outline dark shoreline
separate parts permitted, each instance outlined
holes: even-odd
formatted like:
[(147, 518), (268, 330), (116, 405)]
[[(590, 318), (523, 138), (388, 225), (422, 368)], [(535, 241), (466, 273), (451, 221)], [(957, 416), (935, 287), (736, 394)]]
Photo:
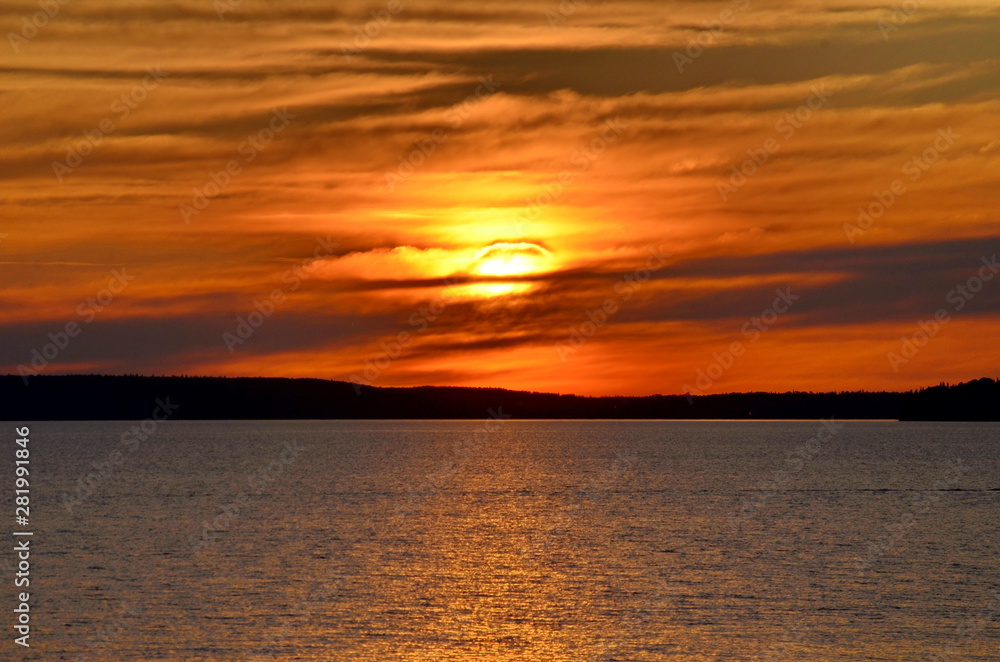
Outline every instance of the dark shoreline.
[(921, 421), (1000, 421), (1000, 381), (985, 378), (957, 385), (943, 385), (907, 392), (842, 392), (732, 393), (696, 396), (674, 395), (589, 397), (488, 388), (444, 387), (383, 388), (316, 379), (67, 375), (31, 377), (27, 386), (20, 376), (0, 376), (0, 420), (16, 421), (91, 420), (143, 420), (159, 407), (158, 402), (171, 404), (171, 420), (386, 420), (479, 419), (499, 416), (517, 419), (692, 420), (796, 420), (839, 419)]

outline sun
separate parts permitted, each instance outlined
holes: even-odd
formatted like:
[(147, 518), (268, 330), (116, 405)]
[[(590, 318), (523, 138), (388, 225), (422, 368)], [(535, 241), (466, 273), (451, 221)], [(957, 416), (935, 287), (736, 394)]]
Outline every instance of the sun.
[(555, 268), (553, 263), (551, 251), (537, 244), (529, 242), (496, 242), (476, 251), (471, 264), (466, 269), (466, 273), (472, 276), (483, 277), (483, 281), (472, 282), (455, 286), (450, 291), (453, 296), (476, 299), (487, 299), (529, 292), (537, 287), (537, 283), (521, 281), (519, 277), (548, 272)]
[(546, 271), (551, 259), (551, 252), (536, 244), (527, 242), (510, 243), (506, 242), (498, 242), (477, 251), (472, 272), (479, 275), (500, 277), (509, 276), (519, 276)]

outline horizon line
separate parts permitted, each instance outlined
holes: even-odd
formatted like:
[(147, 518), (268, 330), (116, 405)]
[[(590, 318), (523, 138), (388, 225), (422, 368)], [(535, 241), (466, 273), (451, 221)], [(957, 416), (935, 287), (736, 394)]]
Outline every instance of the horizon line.
[[(950, 382), (942, 380), (936, 385), (918, 387), (904, 390), (856, 390), (807, 391), (797, 390), (774, 391), (758, 390), (692, 394), (688, 393), (669, 394), (665, 393), (654, 393), (642, 395), (585, 395), (548, 391), (539, 391), (509, 388), (500, 386), (468, 386), (427, 384), (410, 386), (379, 386), (342, 379), (315, 377), (245, 376), (172, 374), (170, 375), (77, 373), (34, 375), (30, 379), (80, 377), (157, 379), (242, 379), (319, 381), (373, 389), (450, 389), (491, 390), (592, 399), (637, 398), (635, 399), (660, 397), (679, 398), (699, 398), (737, 395), (770, 394), (778, 395), (797, 394), (817, 395), (861, 393), (872, 394), (897, 394), (916, 393), (930, 388), (958, 386), (983, 380), (1000, 381), (1000, 377), (978, 377), (966, 381)], [(13, 378), (24, 379), (19, 374), (0, 374), (0, 378)], [(664, 419), (668, 420), (701, 420), (699, 419)], [(596, 420), (613, 420), (611, 419), (592, 419)]]

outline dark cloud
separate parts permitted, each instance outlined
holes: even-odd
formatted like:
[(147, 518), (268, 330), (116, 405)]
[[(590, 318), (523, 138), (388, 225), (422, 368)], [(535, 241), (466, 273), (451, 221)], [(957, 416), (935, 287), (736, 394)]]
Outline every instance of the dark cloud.
[(507, 90), (522, 94), (544, 94), (566, 88), (584, 95), (619, 96), (640, 92), (656, 93), (675, 92), (722, 85), (741, 86), (797, 82), (832, 76), (881, 74), (916, 63), (959, 64), (1000, 58), (1000, 16), (973, 18), (944, 17), (926, 21), (919, 27), (909, 26), (884, 41), (874, 22), (863, 25), (869, 32), (858, 35), (856, 26), (844, 25), (831, 29), (826, 41), (719, 45), (710, 46), (679, 73), (673, 53), (684, 50), (675, 46), (626, 48), (597, 46), (574, 49), (538, 48), (480, 50), (460, 53), (431, 51), (401, 53), (372, 47), (364, 53), (366, 57), (390, 63), (423, 62), (442, 71), (469, 71), (483, 74), (492, 73), (508, 84)]

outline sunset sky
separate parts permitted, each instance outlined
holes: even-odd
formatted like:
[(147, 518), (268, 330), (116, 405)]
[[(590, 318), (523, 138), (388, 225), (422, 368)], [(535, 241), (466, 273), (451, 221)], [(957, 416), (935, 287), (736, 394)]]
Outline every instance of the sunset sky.
[(0, 374), (121, 373), (309, 377), (360, 381), (378, 386), (437, 385), (487, 386), (596, 395), (773, 390), (900, 389), (1000, 375), (1000, 264), (1000, 8), (994, 0), (663, 2), (399, 0), (376, 2), (213, 0), (50, 2), (1, 2), (5, 36), (0, 49)]

